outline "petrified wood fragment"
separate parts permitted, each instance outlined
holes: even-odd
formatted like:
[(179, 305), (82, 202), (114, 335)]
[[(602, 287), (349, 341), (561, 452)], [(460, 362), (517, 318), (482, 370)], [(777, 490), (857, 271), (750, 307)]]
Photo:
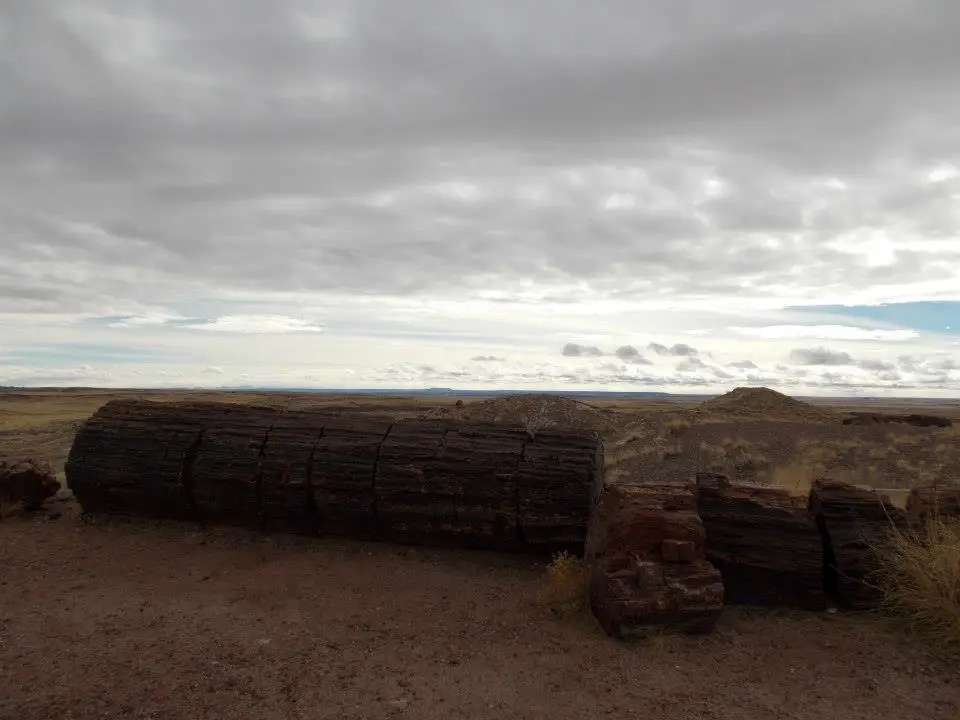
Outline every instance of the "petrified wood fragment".
[(906, 512), (893, 506), (888, 497), (873, 490), (827, 479), (820, 479), (814, 482), (810, 495), (810, 512), (817, 522), (824, 544), (827, 573), (828, 593), (835, 594), (838, 603), (842, 608), (867, 609), (875, 607), (883, 597), (874, 576), (876, 569), (875, 554), (887, 540), (892, 529), (906, 525)]
[(620, 637), (642, 636), (654, 628), (667, 628), (690, 633), (708, 633), (714, 628), (722, 608), (724, 592), (720, 574), (704, 557), (705, 531), (697, 513), (695, 489), (692, 485), (655, 483), (631, 485), (615, 485), (604, 488), (591, 521), (586, 553), (592, 568), (590, 607), (607, 634)]
[(724, 478), (713, 475), (697, 475), (698, 507), (706, 532), (706, 557), (720, 572), (723, 578), (726, 602), (746, 605), (785, 606), (816, 610), (825, 608), (823, 581), (823, 544), (815, 521), (806, 510), (793, 502), (786, 490), (765, 486), (726, 482)]

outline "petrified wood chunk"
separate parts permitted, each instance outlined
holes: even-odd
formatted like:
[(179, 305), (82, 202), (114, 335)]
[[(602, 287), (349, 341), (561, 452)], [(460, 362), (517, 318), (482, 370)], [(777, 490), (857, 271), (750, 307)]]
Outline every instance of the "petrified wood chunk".
[(620, 637), (642, 636), (654, 628), (668, 628), (691, 633), (705, 633), (713, 630), (722, 608), (724, 591), (719, 572), (704, 558), (705, 531), (696, 510), (696, 496), (692, 485), (654, 483), (631, 485), (615, 485), (604, 488), (591, 520), (586, 555), (592, 565), (591, 608), (607, 634)]
[(602, 489), (602, 445), (596, 435), (585, 433), (561, 432), (549, 430), (539, 432), (525, 443), (515, 476), (517, 499), (517, 519), (525, 546), (547, 552), (567, 550), (579, 553), (583, 549), (591, 511)]
[(816, 610), (825, 608), (823, 581), (823, 544), (815, 521), (804, 508), (798, 507), (791, 499), (788, 492), (780, 488), (728, 482), (714, 475), (697, 475), (698, 507), (706, 532), (706, 557), (720, 572), (723, 578), (726, 602), (746, 605), (785, 606)]
[(60, 490), (60, 484), (51, 466), (47, 463), (29, 459), (11, 462), (0, 461), (0, 505), (5, 507), (18, 506), (29, 512), (38, 509), (44, 501), (53, 496)]
[(835, 593), (839, 606), (851, 609), (868, 609), (876, 606), (883, 596), (873, 576), (876, 569), (875, 553), (887, 539), (893, 528), (906, 526), (906, 515), (904, 511), (893, 506), (888, 497), (873, 490), (827, 479), (818, 479), (813, 485), (810, 496), (810, 511), (818, 524), (824, 542), (826, 563), (828, 571), (827, 582), (836, 587), (827, 587), (828, 593)]

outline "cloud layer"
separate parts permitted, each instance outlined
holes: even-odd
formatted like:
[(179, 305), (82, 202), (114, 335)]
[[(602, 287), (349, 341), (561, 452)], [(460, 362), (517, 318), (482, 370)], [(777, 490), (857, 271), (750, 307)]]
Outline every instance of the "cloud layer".
[[(14, 0), (0, 11), (0, 324), (4, 336), (0, 383), (46, 382), (60, 376), (80, 382), (239, 382), (253, 376), (335, 384), (435, 381), (409, 368), (427, 367), (450, 382), (710, 386), (742, 381), (827, 383), (895, 392), (958, 391), (956, 369), (920, 375), (897, 364), (901, 354), (957, 363), (956, 324), (939, 312), (936, 332), (911, 326), (909, 316), (798, 310), (805, 306), (960, 300), (960, 51), (960, 9), (942, 0), (775, 3), (612, 0), (598, 13), (573, 0), (490, 3), (365, 0), (235, 0), (225, 23), (221, 7), (179, 0), (153, 4)], [(41, 351), (78, 343), (151, 348), (135, 378), (105, 361)]]

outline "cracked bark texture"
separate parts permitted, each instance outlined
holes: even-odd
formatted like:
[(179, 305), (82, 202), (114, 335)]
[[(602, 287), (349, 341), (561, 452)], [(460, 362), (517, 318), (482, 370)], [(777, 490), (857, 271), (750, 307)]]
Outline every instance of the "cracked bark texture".
[(439, 420), (392, 421), (373, 415), (299, 411), (223, 403), (165, 403), (136, 400), (113, 400), (102, 407), (78, 432), (67, 465), (67, 480), (85, 511), (149, 515), (312, 535), (330, 535), (436, 545), (545, 552), (582, 549), (589, 514), (601, 481), (600, 439), (584, 433), (542, 433), (532, 440), (521, 427)]

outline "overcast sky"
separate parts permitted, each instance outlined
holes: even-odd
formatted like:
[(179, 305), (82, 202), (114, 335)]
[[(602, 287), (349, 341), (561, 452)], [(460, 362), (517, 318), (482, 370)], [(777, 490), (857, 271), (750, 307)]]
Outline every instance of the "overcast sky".
[(337, 387), (421, 386), (722, 391), (738, 385), (763, 384), (799, 394), (960, 395), (960, 3), (955, 0), (670, 0), (402, 0), (87, 0), (7, 0), (0, 5), (0, 384), (133, 386), (262, 384)]

